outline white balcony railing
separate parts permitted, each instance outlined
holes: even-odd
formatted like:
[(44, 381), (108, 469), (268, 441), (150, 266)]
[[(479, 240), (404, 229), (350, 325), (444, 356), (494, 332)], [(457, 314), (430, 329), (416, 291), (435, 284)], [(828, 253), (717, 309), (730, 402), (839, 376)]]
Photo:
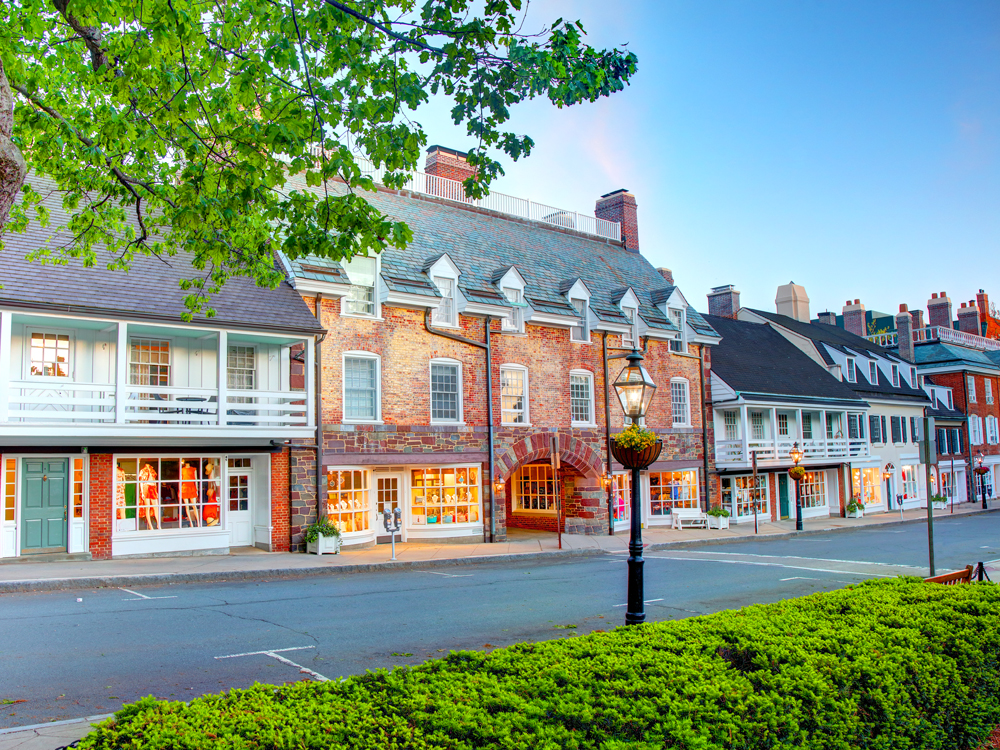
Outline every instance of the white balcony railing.
[[(985, 351), (1000, 351), (1000, 340), (986, 338), (978, 335), (940, 326), (932, 326), (913, 330), (912, 337), (915, 343), (935, 341), (954, 344), (969, 348)], [(899, 335), (895, 332), (870, 335), (866, 339), (878, 345), (888, 348), (897, 346)]]
[(869, 456), (869, 446), (866, 440), (848, 439), (809, 439), (798, 441), (786, 438), (777, 439), (748, 440), (745, 447), (742, 440), (732, 440), (716, 441), (716, 463), (721, 466), (736, 464), (749, 466), (752, 460), (752, 455), (756, 454), (758, 464), (791, 462), (790, 451), (795, 442), (800, 442), (804, 462), (865, 457)]

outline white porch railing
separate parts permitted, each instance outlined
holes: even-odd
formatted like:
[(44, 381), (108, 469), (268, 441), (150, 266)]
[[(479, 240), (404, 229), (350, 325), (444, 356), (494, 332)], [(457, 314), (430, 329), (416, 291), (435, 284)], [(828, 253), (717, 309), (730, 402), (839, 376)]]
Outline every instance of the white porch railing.
[(738, 464), (749, 465), (755, 452), (758, 463), (767, 462), (791, 462), (790, 451), (796, 441), (800, 443), (804, 461), (867, 457), (869, 453), (869, 446), (866, 440), (828, 439), (810, 439), (799, 441), (783, 438), (776, 440), (747, 440), (745, 453), (743, 440), (730, 440), (716, 441), (716, 461), (717, 465)]
[[(1000, 351), (1000, 340), (986, 338), (978, 335), (940, 326), (932, 326), (913, 330), (912, 337), (915, 343), (934, 341), (954, 344), (970, 348), (986, 351)], [(896, 347), (899, 335), (895, 332), (870, 335), (866, 338), (870, 341), (884, 347)]]

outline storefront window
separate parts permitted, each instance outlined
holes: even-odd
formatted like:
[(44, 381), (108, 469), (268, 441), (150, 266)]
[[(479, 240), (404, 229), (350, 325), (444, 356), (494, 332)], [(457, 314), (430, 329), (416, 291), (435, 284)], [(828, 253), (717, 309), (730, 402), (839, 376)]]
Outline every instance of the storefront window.
[(819, 471), (814, 472), (807, 472), (799, 482), (799, 490), (802, 508), (810, 508), (823, 507), (827, 505), (826, 482), (826, 477), (825, 472)]
[(219, 495), (220, 459), (213, 457), (153, 457), (149, 458), (118, 458), (116, 462), (115, 493), (115, 529), (120, 532), (166, 530), (217, 526), (220, 522)]
[(631, 485), (631, 477), (629, 473), (618, 473), (613, 475), (612, 480), (612, 500), (614, 519), (615, 523), (627, 523), (630, 519)]
[(877, 507), (882, 505), (881, 494), (881, 471), (876, 468), (868, 468), (864, 469), (852, 469), (852, 488), (854, 500), (861, 500), (866, 507), (873, 506)]
[(16, 479), (16, 473), (17, 459), (5, 459), (5, 466), (4, 495), (4, 521), (15, 521)]
[(515, 507), (518, 512), (533, 512), (556, 513), (556, 488), (550, 464), (529, 464), (521, 469), (514, 479), (515, 501)]
[(364, 470), (328, 470), (328, 486), (327, 513), (329, 522), (344, 533), (368, 531), (370, 518), (368, 472)]
[(655, 517), (670, 515), (672, 508), (697, 508), (699, 501), (698, 474), (695, 470), (668, 472), (650, 472), (649, 476), (650, 486), (650, 497), (651, 515)]
[(461, 468), (445, 467), (437, 468), (414, 469), (411, 473), (411, 520), (414, 525), (422, 525), (471, 523), (479, 521), (479, 487), (478, 480), (479, 472), (477, 468)]
[(993, 476), (991, 471), (986, 473), (982, 474), (982, 488), (983, 496), (987, 498), (992, 498), (994, 493), (993, 490)]
[(722, 478), (722, 494), (723, 504), (736, 518), (753, 517), (755, 503), (759, 514), (767, 515), (769, 511), (769, 499), (767, 474), (758, 474), (756, 484), (752, 475)]
[(918, 497), (917, 466), (903, 466), (901, 471), (903, 499), (914, 499)]
[(84, 484), (84, 459), (75, 457), (72, 461), (73, 468), (72, 487), (72, 514), (73, 518), (83, 518)]
[(943, 497), (951, 499), (954, 495), (953, 490), (954, 486), (953, 475), (946, 470), (942, 470), (940, 473), (940, 493)]

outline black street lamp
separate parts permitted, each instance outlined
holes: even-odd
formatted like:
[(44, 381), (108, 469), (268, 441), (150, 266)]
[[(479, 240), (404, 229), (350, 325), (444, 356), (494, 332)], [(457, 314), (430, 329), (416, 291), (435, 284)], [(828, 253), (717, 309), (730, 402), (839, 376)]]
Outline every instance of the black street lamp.
[[(627, 469), (631, 469), (630, 537), (629, 544), (626, 625), (637, 625), (645, 621), (642, 545), (639, 491), (639, 473), (657, 459), (662, 449), (662, 441), (658, 440), (650, 446), (641, 449), (625, 447), (612, 440), (611, 444), (613, 456)], [(625, 414), (636, 427), (645, 415), (657, 387), (642, 364), (643, 356), (635, 349), (625, 357), (628, 363), (613, 384)]]
[(979, 491), (981, 496), (982, 508), (987, 510), (987, 500), (985, 490), (985, 474), (989, 471), (988, 467), (984, 466), (984, 459), (985, 457), (981, 450), (976, 455), (975, 460), (977, 465), (974, 470), (979, 478)]
[(796, 531), (803, 531), (802, 512), (800, 490), (800, 481), (805, 474), (805, 468), (798, 465), (803, 456), (802, 450), (798, 447), (798, 443), (794, 442), (789, 454), (795, 465), (788, 470), (788, 474), (795, 481), (796, 501)]

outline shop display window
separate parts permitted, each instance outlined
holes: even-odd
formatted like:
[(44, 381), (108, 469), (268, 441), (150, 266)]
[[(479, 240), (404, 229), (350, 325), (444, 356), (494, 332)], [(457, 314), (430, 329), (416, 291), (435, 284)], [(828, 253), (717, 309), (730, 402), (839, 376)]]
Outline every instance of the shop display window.
[(752, 518), (754, 514), (754, 507), (756, 503), (758, 514), (769, 515), (769, 509), (768, 474), (758, 474), (756, 483), (752, 475), (729, 477), (722, 477), (722, 493), (723, 505), (737, 518)]
[(630, 519), (631, 493), (631, 477), (629, 473), (618, 473), (612, 475), (612, 504), (614, 516), (615, 523), (627, 523)]
[(867, 468), (863, 469), (852, 469), (852, 489), (854, 499), (863, 503), (867, 509), (871, 506), (878, 507), (882, 505), (881, 492), (881, 471), (876, 468)]
[(344, 533), (363, 532), (370, 528), (370, 514), (369, 473), (365, 470), (332, 470), (328, 470), (328, 488), (327, 513), (329, 522)]
[(220, 524), (220, 493), (219, 478), (221, 470), (218, 457), (159, 457), (127, 458), (123, 457), (116, 460), (115, 493), (115, 530), (119, 532), (171, 530), (214, 527)]
[(17, 474), (16, 468), (17, 464), (17, 459), (5, 459), (5, 466), (4, 493), (4, 520), (11, 522), (15, 520), (16, 486)]
[(533, 512), (556, 513), (556, 487), (551, 466), (546, 464), (530, 464), (522, 468), (515, 476), (513, 483), (516, 500), (516, 511), (521, 512)]
[(825, 472), (822, 471), (807, 472), (799, 482), (800, 503), (803, 508), (812, 508), (823, 507), (827, 506), (826, 480)]
[(902, 487), (904, 500), (910, 499), (910, 500), (918, 498), (918, 491), (917, 466), (902, 466)]
[(440, 467), (434, 468), (415, 469), (411, 471), (411, 521), (414, 526), (479, 522), (479, 470), (474, 467), (466, 468)]
[(84, 502), (84, 458), (74, 458), (72, 461), (72, 496), (71, 500), (72, 510), (72, 517), (79, 519), (83, 518), (84, 512), (83, 506)]
[(649, 472), (650, 492), (650, 512), (653, 517), (670, 515), (673, 508), (699, 508), (698, 472), (694, 470), (661, 472)]

